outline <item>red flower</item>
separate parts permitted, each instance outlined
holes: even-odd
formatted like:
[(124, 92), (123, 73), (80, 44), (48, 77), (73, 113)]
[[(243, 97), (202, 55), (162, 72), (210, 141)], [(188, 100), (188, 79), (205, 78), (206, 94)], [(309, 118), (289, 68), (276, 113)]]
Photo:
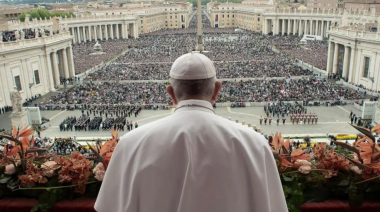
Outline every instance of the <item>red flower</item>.
[(79, 185), (75, 187), (75, 192), (79, 193), (84, 194), (85, 190), (85, 185), (87, 182), (90, 175), (90, 170), (92, 167), (92, 162), (87, 160), (83, 155), (78, 152), (73, 152), (70, 157), (71, 158), (58, 157), (55, 161), (57, 164), (61, 166), (61, 170), (58, 172), (59, 178), (59, 182), (63, 183), (66, 182), (72, 182), (74, 186), (75, 185)]

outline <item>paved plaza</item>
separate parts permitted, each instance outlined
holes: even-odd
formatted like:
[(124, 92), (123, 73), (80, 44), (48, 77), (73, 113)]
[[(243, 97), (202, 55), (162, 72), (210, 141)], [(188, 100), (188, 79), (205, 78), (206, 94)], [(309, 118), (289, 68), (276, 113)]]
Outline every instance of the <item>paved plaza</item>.
[[(292, 124), (289, 119), (289, 117), (287, 117), (285, 125), (281, 122), (278, 127), (274, 118), (272, 121), (272, 125), (259, 125), (259, 117), (264, 115), (263, 107), (231, 108), (229, 113), (226, 107), (217, 107), (215, 110), (217, 115), (226, 118), (231, 118), (232, 121), (238, 120), (241, 122), (245, 121), (246, 124), (250, 123), (257, 126), (258, 128), (263, 129), (264, 133), (273, 133), (277, 131), (281, 131), (283, 135), (295, 136), (296, 135), (326, 135), (326, 133), (333, 134), (343, 133), (352, 134), (359, 133), (348, 124), (350, 111), (351, 111), (360, 116), (361, 112), (353, 107), (353, 105), (348, 105), (344, 106), (337, 106), (329, 107), (323, 106), (311, 107), (307, 107), (308, 113), (315, 112), (318, 116), (318, 124)], [(79, 117), (81, 114), (81, 110), (69, 111), (64, 110), (64, 111), (55, 110), (53, 111), (41, 111), (41, 115), (46, 118), (50, 119), (50, 127), (40, 133), (42, 137), (71, 137), (75, 136), (79, 139), (85, 137), (91, 139), (110, 137), (110, 131), (60, 131), (58, 126), (66, 117), (71, 116)], [(173, 110), (144, 110), (136, 117), (127, 118), (128, 121), (138, 122), (138, 125), (141, 126), (165, 117), (171, 115)], [(9, 128), (10, 124), (9, 113), (0, 115), (0, 128)], [(121, 136), (128, 132), (127, 130), (119, 132), (120, 137)], [(185, 124), (187, 120), (183, 120)]]

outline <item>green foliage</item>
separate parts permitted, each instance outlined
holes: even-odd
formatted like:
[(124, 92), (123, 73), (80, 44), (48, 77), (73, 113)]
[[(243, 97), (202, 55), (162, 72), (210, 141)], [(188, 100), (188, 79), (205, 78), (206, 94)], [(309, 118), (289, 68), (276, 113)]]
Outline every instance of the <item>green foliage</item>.
[(30, 16), (30, 20), (35, 19), (33, 18), (42, 19), (48, 19), (52, 17), (62, 17), (64, 18), (65, 16), (70, 17), (72, 16), (75, 17), (74, 13), (70, 12), (67, 13), (61, 12), (50, 13), (48, 10), (44, 9), (33, 9), (21, 14), (19, 17), (19, 20), (23, 22), (25, 21), (26, 14), (29, 14)]
[(281, 175), (281, 179), (283, 187), (284, 194), (286, 199), (287, 205), (290, 212), (299, 212), (301, 211), (297, 208), (304, 202), (304, 192), (303, 194), (304, 184), (299, 179), (299, 174), (297, 173), (293, 173), (289, 174), (285, 174)]
[(3, 167), (0, 167), (0, 177), (5, 171), (5, 166), (1, 166)]
[(347, 190), (349, 199), (349, 202), (350, 206), (359, 206), (363, 204), (364, 200), (364, 196), (363, 192), (359, 190), (357, 185), (355, 183), (351, 183)]
[(6, 175), (4, 174), (0, 176), (0, 184), (6, 184), (11, 180), (11, 176), (10, 175)]

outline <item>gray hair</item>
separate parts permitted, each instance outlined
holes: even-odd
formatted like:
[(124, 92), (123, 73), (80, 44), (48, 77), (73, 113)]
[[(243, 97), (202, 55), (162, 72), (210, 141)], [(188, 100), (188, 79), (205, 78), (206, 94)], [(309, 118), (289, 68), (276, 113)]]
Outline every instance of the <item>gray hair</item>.
[(212, 77), (212, 78), (196, 80), (180, 80), (171, 78), (170, 77), (169, 82), (173, 88), (174, 92), (175, 95), (177, 99), (183, 99), (187, 97), (201, 96), (202, 97), (211, 97), (214, 91), (216, 79), (216, 77)]

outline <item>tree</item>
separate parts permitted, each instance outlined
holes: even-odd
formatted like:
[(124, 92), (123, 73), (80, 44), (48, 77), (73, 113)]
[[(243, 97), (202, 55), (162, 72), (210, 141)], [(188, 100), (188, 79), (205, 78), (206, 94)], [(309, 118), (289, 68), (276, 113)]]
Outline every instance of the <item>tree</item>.
[(52, 17), (63, 17), (63, 19), (66, 15), (68, 17), (72, 16), (75, 17), (75, 15), (71, 12), (66, 13), (64, 12), (56, 12), (52, 14), (49, 11), (45, 9), (33, 9), (20, 14), (19, 19), (22, 22), (26, 21), (25, 20), (26, 14), (29, 14), (30, 16), (30, 20), (35, 19), (33, 18), (42, 19), (48, 19)]

